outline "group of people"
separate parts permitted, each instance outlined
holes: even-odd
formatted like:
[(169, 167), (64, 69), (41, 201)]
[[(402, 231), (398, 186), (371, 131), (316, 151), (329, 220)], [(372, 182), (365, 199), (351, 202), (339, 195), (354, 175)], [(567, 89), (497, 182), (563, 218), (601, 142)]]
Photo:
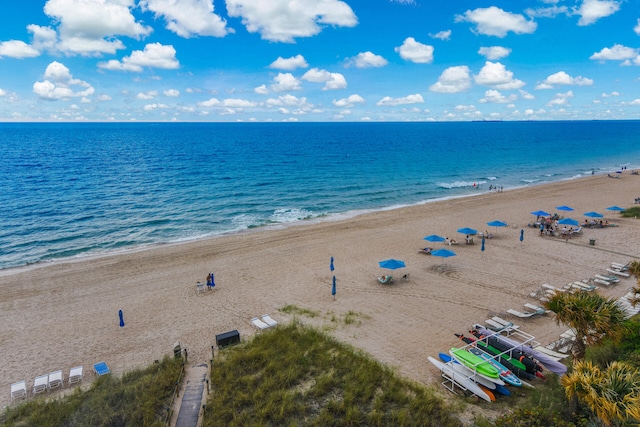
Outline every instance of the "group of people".
[(583, 224), (583, 227), (594, 228), (603, 228), (610, 225), (607, 219), (603, 222), (601, 219), (598, 223), (593, 218), (591, 221), (587, 221), (586, 218)]

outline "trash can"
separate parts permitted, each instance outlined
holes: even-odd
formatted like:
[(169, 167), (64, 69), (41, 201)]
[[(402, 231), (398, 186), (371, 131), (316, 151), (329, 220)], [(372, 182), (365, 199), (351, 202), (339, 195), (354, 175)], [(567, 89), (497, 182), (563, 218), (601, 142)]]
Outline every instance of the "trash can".
[(589, 241), (589, 245), (594, 246), (596, 241), (596, 239), (594, 238), (590, 238)]

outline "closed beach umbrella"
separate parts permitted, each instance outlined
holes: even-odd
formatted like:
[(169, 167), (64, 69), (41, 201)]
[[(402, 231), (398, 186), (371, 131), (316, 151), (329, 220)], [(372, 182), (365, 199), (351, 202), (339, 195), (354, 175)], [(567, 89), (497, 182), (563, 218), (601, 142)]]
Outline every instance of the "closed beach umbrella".
[(524, 240), (524, 229), (521, 229), (520, 236), (520, 238), (519, 238), (521, 242)]
[(564, 205), (560, 206), (557, 206), (556, 209), (562, 211), (573, 211), (574, 209), (568, 206)]
[(119, 325), (121, 328), (125, 326), (124, 320), (123, 317), (123, 312), (120, 308), (119, 313)]
[(484, 252), (485, 250), (485, 239), (483, 236), (481, 243), (481, 251)]
[(590, 212), (583, 213), (585, 214), (583, 215), (589, 217), (594, 218), (603, 218), (604, 216), (605, 215), (592, 211)]
[(536, 211), (530, 213), (537, 216), (544, 216), (542, 217), (550, 216), (550, 214), (544, 211), (540, 210)]
[(332, 290), (332, 294), (335, 301), (336, 289), (336, 278), (334, 274), (333, 279)]
[(431, 235), (424, 237), (424, 239), (425, 240), (432, 242), (444, 242), (446, 239), (443, 237), (436, 235)]
[(560, 220), (559, 219), (558, 224), (563, 225), (567, 225), (576, 226), (580, 225), (578, 221), (571, 218), (564, 218)]
[(477, 230), (467, 227), (466, 227), (456, 230), (460, 233), (468, 235), (473, 235), (477, 234)]
[(330, 270), (333, 271), (334, 271), (334, 258), (335, 257), (331, 256), (330, 263)]
[(393, 270), (403, 268), (406, 266), (404, 262), (405, 261), (393, 259), (387, 259), (389, 260), (380, 261), (379, 263), (379, 267)]

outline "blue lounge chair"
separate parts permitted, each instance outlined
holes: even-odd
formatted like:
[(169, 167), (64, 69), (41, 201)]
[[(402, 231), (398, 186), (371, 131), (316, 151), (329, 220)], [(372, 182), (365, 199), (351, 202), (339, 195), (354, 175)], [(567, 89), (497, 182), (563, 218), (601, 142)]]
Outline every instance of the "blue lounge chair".
[(106, 364), (105, 362), (101, 362), (94, 364), (94, 370), (96, 374), (96, 375), (100, 376), (105, 375), (110, 373), (110, 369), (109, 368)]

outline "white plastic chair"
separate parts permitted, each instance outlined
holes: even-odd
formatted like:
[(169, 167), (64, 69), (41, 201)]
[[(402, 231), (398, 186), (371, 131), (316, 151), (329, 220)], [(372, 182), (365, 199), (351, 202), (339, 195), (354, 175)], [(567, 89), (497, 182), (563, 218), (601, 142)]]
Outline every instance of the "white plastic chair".
[(262, 316), (262, 321), (263, 321), (270, 327), (274, 327), (278, 325), (278, 322), (273, 319), (269, 314), (266, 314)]
[(22, 381), (11, 384), (11, 402), (15, 399), (22, 398), (26, 398), (27, 394), (26, 383), (26, 381)]
[(58, 370), (58, 371), (51, 372), (48, 376), (48, 383), (47, 385), (48, 389), (53, 389), (59, 387), (63, 385), (63, 375), (62, 370)]
[(259, 330), (263, 330), (268, 328), (270, 327), (268, 324), (256, 317), (256, 318), (251, 319), (252, 324)]
[(34, 383), (33, 390), (33, 394), (37, 394), (43, 392), (47, 390), (48, 380), (48, 374), (44, 374), (39, 376), (35, 378)]
[(71, 368), (68, 379), (68, 383), (71, 384), (77, 383), (82, 381), (83, 377), (83, 369), (82, 365), (77, 367)]

